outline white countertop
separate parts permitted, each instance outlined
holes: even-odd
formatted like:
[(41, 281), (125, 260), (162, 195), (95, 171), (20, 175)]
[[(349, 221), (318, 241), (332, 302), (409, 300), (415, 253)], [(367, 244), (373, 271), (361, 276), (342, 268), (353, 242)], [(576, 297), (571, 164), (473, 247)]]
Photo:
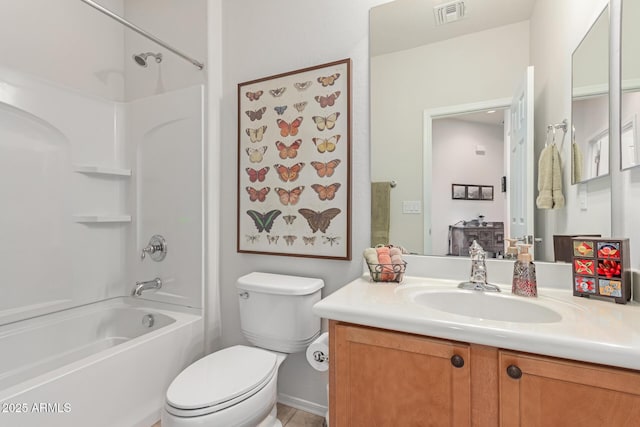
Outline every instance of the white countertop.
[(543, 288), (538, 288), (538, 298), (527, 298), (512, 296), (510, 287), (501, 286), (503, 297), (522, 299), (550, 308), (563, 316), (560, 321), (549, 323), (533, 323), (490, 320), (449, 313), (417, 304), (412, 299), (417, 293), (456, 290), (459, 281), (405, 276), (401, 284), (371, 282), (368, 275), (364, 275), (320, 301), (312, 308), (315, 314), (324, 318), (398, 331), (539, 354), (633, 369), (640, 370), (640, 304), (633, 302), (623, 305), (608, 301), (574, 297), (570, 290)]

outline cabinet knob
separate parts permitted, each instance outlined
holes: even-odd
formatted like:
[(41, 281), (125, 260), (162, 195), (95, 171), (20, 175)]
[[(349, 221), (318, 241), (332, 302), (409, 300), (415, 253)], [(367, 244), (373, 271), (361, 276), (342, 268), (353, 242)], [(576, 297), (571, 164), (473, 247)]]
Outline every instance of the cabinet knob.
[(458, 355), (453, 355), (450, 360), (452, 365), (457, 368), (462, 368), (464, 365), (464, 358)]
[(522, 376), (522, 372), (520, 368), (514, 365), (509, 365), (506, 370), (509, 377), (513, 379), (520, 379)]

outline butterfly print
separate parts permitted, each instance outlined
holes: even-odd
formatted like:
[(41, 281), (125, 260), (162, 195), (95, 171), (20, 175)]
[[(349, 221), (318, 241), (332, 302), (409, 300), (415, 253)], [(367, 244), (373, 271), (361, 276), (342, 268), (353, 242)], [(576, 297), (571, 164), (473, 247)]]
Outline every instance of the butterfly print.
[(298, 216), (292, 215), (285, 215), (284, 217), (283, 215), (283, 220), (284, 220), (286, 224), (290, 225), (293, 224), (293, 223), (297, 217)]
[(324, 211), (315, 211), (307, 208), (303, 208), (298, 210), (298, 211), (307, 221), (313, 233), (317, 232), (319, 230), (324, 233), (325, 233), (330, 224), (330, 221), (338, 215), (342, 211), (338, 208), (330, 208)]
[(315, 245), (316, 236), (303, 236), (303, 241), (305, 245)]
[(325, 117), (319, 116), (313, 116), (312, 120), (313, 119), (319, 131), (322, 131), (326, 129), (330, 130), (334, 128), (337, 120), (341, 113), (337, 112)]
[(256, 234), (252, 235), (246, 235), (247, 242), (250, 243), (255, 243), (259, 241), (260, 235)]
[(336, 192), (337, 192), (341, 185), (340, 183), (334, 183), (328, 186), (324, 186), (319, 184), (315, 184), (311, 185), (311, 186), (318, 195), (319, 199), (324, 201), (325, 200), (333, 200)]
[(250, 216), (259, 232), (265, 231), (268, 233), (271, 229), (275, 220), (282, 212), (276, 209), (270, 211), (266, 213), (261, 213), (254, 210), (247, 210), (246, 213)]
[(278, 194), (280, 202), (284, 205), (294, 205), (298, 203), (301, 194), (305, 187), (303, 186), (299, 186), (289, 191), (278, 187), (275, 188), (275, 192)]
[(286, 91), (286, 87), (282, 87), (280, 88), (269, 90), (269, 93), (274, 97), (279, 97)]
[(331, 243), (330, 244), (332, 247), (334, 244), (339, 245), (338, 240), (340, 240), (340, 237), (338, 236), (322, 236), (323, 242), (323, 244)]
[(277, 244), (277, 242), (280, 236), (278, 235), (267, 235), (267, 240), (270, 245), (273, 244)]
[(292, 123), (288, 123), (281, 119), (277, 119), (277, 124), (280, 129), (280, 133), (282, 137), (293, 136), (297, 135), (299, 126), (300, 126), (303, 120), (303, 117), (298, 117), (291, 122)]
[(287, 105), (282, 105), (284, 106), (275, 106), (274, 109), (277, 113), (278, 115), (282, 115), (286, 110), (287, 109)]
[(261, 97), (264, 92), (261, 89), (260, 91), (252, 92), (246, 92), (246, 97), (251, 101), (256, 101)]
[(276, 141), (275, 144), (279, 152), (279, 156), (281, 159), (294, 158), (298, 155), (298, 150), (300, 147), (303, 139), (299, 139), (294, 141), (291, 145), (287, 146), (281, 141)]
[(269, 167), (263, 167), (262, 169), (256, 170), (252, 168), (247, 168), (245, 169), (248, 175), (251, 182), (255, 182), (257, 181), (262, 182), (266, 179), (266, 175), (270, 169)]
[(316, 161), (311, 162), (312, 167), (316, 170), (318, 177), (329, 177), (333, 175), (335, 168), (342, 162), (338, 159), (334, 159), (329, 162), (325, 163)]
[(294, 104), (294, 106), (298, 112), (302, 112), (305, 108), (307, 106), (307, 102), (305, 101), (301, 102), (299, 102)]
[(245, 112), (250, 119), (252, 121), (259, 120), (263, 117), (262, 116), (266, 111), (266, 107), (261, 108), (254, 111), (249, 110), (245, 111)]
[(248, 128), (245, 131), (246, 133), (249, 137), (251, 142), (254, 143), (262, 141), (265, 132), (268, 126), (264, 125), (256, 129)]
[(284, 235), (283, 238), (288, 246), (291, 246), (297, 238), (297, 236), (293, 235)]
[(249, 186), (248, 187), (247, 185), (246, 190), (249, 195), (250, 201), (254, 202), (255, 201), (263, 202), (266, 200), (266, 196), (269, 192), (270, 191), (270, 187), (266, 187), (262, 188), (259, 190)]
[(278, 164), (274, 165), (275, 168), (280, 178), (283, 182), (294, 181), (299, 177), (299, 173), (305, 164), (301, 162), (288, 167)]
[(303, 91), (307, 89), (311, 86), (312, 82), (310, 81), (305, 81), (307, 82), (295, 83), (294, 82), (294, 87), (299, 91)]
[(268, 146), (263, 146), (255, 149), (253, 148), (246, 148), (246, 152), (249, 157), (250, 162), (254, 163), (258, 163), (262, 161), (264, 155), (267, 150)]
[(332, 152), (336, 149), (336, 145), (341, 137), (339, 134), (331, 137), (327, 139), (319, 138), (312, 138), (312, 140), (316, 146), (318, 152), (322, 153), (327, 152)]
[(340, 73), (335, 73), (335, 74), (325, 77), (318, 77), (317, 80), (324, 87), (331, 85), (332, 86), (336, 80), (340, 77)]
[(335, 103), (336, 99), (340, 96), (341, 92), (340, 91), (336, 91), (326, 96), (315, 96), (315, 100), (319, 103), (322, 108), (324, 108), (328, 106), (333, 106)]

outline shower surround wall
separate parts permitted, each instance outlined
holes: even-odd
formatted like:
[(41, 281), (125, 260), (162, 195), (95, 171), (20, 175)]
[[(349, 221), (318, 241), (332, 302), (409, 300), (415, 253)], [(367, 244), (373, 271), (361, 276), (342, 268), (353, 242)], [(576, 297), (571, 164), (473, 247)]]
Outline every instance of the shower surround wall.
[[(203, 256), (203, 145), (202, 88), (198, 86), (123, 104), (85, 96), (5, 68), (0, 68), (0, 196), (6, 203), (0, 214), (0, 254), (5, 287), (0, 304), (0, 325), (91, 302), (129, 294), (136, 281), (161, 277), (165, 283), (162, 290), (143, 297), (202, 308)], [(153, 234), (164, 234), (171, 251), (162, 263), (139, 259), (139, 252)]]
[[(162, 299), (200, 307), (203, 277), (202, 200), (202, 176), (193, 177), (203, 166), (202, 87), (207, 75), (168, 51), (162, 64), (152, 63), (146, 70), (135, 65), (130, 55), (159, 48), (78, 0), (25, 0), (5, 3), (0, 18), (0, 53), (3, 75), (21, 84), (0, 83), (0, 94), (6, 102), (0, 104), (2, 165), (0, 191), (10, 207), (0, 212), (4, 282), (0, 287), (0, 322), (129, 293), (136, 280), (149, 280), (157, 274), (167, 275)], [(206, 60), (206, 0), (194, 0), (187, 6), (178, 0), (163, 0), (152, 4), (145, 0), (100, 0), (100, 4), (170, 41), (201, 60)], [(139, 251), (154, 233), (164, 233), (169, 241), (169, 255), (163, 263), (139, 262)], [(73, 215), (89, 216), (98, 214), (125, 215), (123, 223), (74, 223)], [(97, 166), (132, 169), (132, 176), (75, 171), (76, 166)], [(168, 188), (162, 191), (152, 189), (158, 179)], [(169, 267), (184, 266), (184, 275), (177, 270), (167, 273)], [(171, 189), (188, 188), (190, 197)], [(26, 110), (16, 109), (13, 100), (26, 105)], [(156, 143), (158, 138), (170, 138), (174, 143)], [(194, 289), (184, 290), (185, 282), (193, 282)], [(149, 215), (150, 222), (140, 221), (141, 215)], [(154, 119), (156, 112), (167, 124)], [(169, 195), (181, 198), (170, 202)], [(166, 219), (167, 228), (159, 226)], [(38, 111), (48, 105), (49, 111)]]

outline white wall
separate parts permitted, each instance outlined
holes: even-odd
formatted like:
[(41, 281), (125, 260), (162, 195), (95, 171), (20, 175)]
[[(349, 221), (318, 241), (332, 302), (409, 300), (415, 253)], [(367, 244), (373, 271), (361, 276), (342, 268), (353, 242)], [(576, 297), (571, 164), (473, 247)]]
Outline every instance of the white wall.
[[(504, 174), (504, 151), (503, 126), (493, 125), (454, 119), (435, 119), (432, 126), (433, 156), (432, 164), (426, 168), (432, 172), (432, 216), (431, 221), (432, 255), (446, 255), (448, 251), (448, 227), (462, 220), (470, 221), (483, 214), (486, 221), (505, 222), (505, 193), (500, 193), (501, 179)], [(451, 187), (452, 183), (482, 185), (492, 185), (494, 189), (494, 200), (452, 200)], [(480, 144), (486, 149), (483, 154), (476, 153), (476, 148)]]
[[(207, 70), (200, 70), (189, 62), (166, 49), (128, 29), (125, 32), (124, 58), (125, 82), (125, 97), (129, 100), (201, 84), (206, 81)], [(126, 19), (191, 57), (201, 62), (206, 62), (207, 52), (207, 0), (126, 0), (125, 5), (125, 15)], [(153, 58), (149, 58), (148, 65), (145, 69), (134, 62), (131, 55), (144, 52), (162, 53), (164, 59), (158, 65)]]
[[(226, 346), (246, 342), (241, 333), (240, 328), (235, 282), (238, 277), (252, 271), (263, 271), (323, 278), (325, 283), (324, 295), (328, 295), (362, 273), (361, 251), (369, 245), (370, 224), (369, 155), (368, 8), (384, 2), (377, 0), (350, 2), (335, 0), (301, 3), (295, 0), (275, 0), (267, 2), (246, 0), (222, 2), (223, 40), (223, 95), (220, 106), (222, 125), (220, 173), (222, 177), (221, 202), (220, 266), (223, 332), (221, 345)], [(263, 255), (241, 254), (236, 253), (237, 133), (237, 83), (345, 58), (353, 60), (352, 75), (352, 240), (353, 262)], [(289, 357), (280, 369), (279, 392), (326, 406), (326, 374), (314, 371), (307, 363), (302, 352)]]
[[(124, 30), (122, 26), (108, 19), (99, 12), (78, 0), (19, 0), (0, 0), (0, 58), (3, 65), (79, 91), (87, 95), (95, 95), (114, 100), (122, 100), (124, 93), (124, 66), (122, 52), (124, 41)], [(119, 13), (123, 12), (123, 0), (102, 0), (101, 4)]]
[[(170, 72), (164, 75), (163, 86), (173, 92), (149, 98), (156, 92), (139, 90), (131, 95), (140, 98), (130, 107), (114, 101), (124, 98), (125, 27), (79, 1), (44, 2), (37, 0), (4, 3), (0, 20), (1, 49), (0, 80), (1, 159), (5, 167), (0, 171), (2, 200), (15, 201), (0, 219), (0, 232), (5, 243), (2, 250), (12, 269), (5, 271), (8, 286), (22, 282), (21, 290), (0, 302), (0, 315), (16, 318), (130, 293), (136, 280), (149, 280), (157, 275), (165, 279), (164, 300), (179, 300), (194, 307), (202, 305), (203, 248), (202, 193), (203, 131), (201, 86), (193, 86), (205, 80), (206, 73), (182, 61), (167, 61)], [(206, 62), (207, 2), (194, 0), (187, 5), (181, 2), (131, 3), (133, 14), (144, 14), (147, 22), (170, 27), (170, 36), (180, 33), (179, 41), (197, 47)], [(139, 261), (139, 252), (153, 232), (163, 234), (170, 240), (171, 253), (163, 264)], [(73, 215), (131, 214), (132, 223), (84, 224), (73, 222)], [(73, 172), (75, 165), (133, 168), (133, 178)], [(124, 11), (122, 1), (104, 1), (100, 3), (122, 15)], [(182, 94), (174, 89), (188, 87)], [(30, 268), (36, 261), (39, 269)]]
[[(422, 176), (423, 112), (433, 108), (511, 97), (529, 64), (529, 23), (526, 21), (386, 55), (371, 58), (372, 100), (372, 181), (395, 181), (399, 184), (391, 191), (391, 224), (390, 241), (422, 254), (423, 242), (423, 215), (402, 214), (402, 200), (423, 200)], [(496, 67), (497, 57), (501, 66)]]
[[(538, 0), (535, 5), (530, 23), (531, 31), (531, 63), (535, 65), (535, 137), (537, 158), (544, 144), (547, 124), (558, 123), (565, 119), (571, 120), (571, 57), (574, 50), (608, 2), (604, 0), (567, 0), (560, 2), (553, 0)], [(536, 245), (537, 259), (552, 259), (554, 234), (600, 233), (605, 236), (610, 235), (611, 211), (610, 177), (601, 178), (585, 184), (577, 185), (570, 185), (570, 133), (559, 145), (563, 174), (563, 187), (567, 208), (549, 211), (536, 209), (536, 234), (543, 239), (542, 245)], [(587, 210), (580, 209), (579, 192), (585, 193)], [(544, 229), (543, 235), (537, 234)]]

